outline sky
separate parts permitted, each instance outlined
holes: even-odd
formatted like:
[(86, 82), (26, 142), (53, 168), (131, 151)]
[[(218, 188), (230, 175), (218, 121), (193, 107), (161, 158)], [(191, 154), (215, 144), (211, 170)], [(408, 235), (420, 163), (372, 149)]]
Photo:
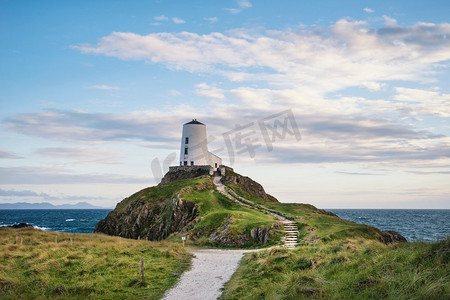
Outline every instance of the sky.
[(178, 1), (0, 1), (0, 203), (27, 202), (75, 203), (82, 201), (105, 207), (113, 207), (124, 198), (146, 187), (156, 185), (170, 165), (177, 165), (182, 125), (195, 118), (207, 125), (209, 150), (222, 158), (225, 164), (261, 183), (267, 191), (283, 202), (309, 203), (321, 208), (450, 208), (450, 3), (446, 1)]

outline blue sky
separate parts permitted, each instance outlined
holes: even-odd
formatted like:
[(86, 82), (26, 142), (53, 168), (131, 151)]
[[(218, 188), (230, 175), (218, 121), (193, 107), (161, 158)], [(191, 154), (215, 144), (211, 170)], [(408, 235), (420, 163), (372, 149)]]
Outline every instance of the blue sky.
[[(0, 109), (0, 203), (21, 201), (63, 203), (83, 201), (110, 207), (135, 191), (154, 184), (168, 163), (176, 164), (182, 124), (195, 117), (208, 125), (211, 148), (238, 172), (254, 178), (281, 201), (310, 203), (322, 208), (450, 208), (450, 71), (450, 4), (446, 1), (187, 1), (0, 1)], [(258, 124), (264, 119), (287, 121), (285, 112), (291, 113), (301, 134), (301, 140), (288, 132), (275, 138), (270, 150)], [(247, 126), (241, 133), (250, 137), (242, 146), (233, 134), (234, 157), (225, 144), (226, 132), (235, 131), (236, 125)]]

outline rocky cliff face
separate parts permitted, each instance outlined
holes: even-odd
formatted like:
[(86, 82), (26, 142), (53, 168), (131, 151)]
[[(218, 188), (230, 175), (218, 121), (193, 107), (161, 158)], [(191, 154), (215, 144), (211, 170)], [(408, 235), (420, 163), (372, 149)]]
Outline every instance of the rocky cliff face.
[(239, 186), (242, 191), (252, 195), (256, 196), (265, 200), (275, 202), (279, 202), (276, 198), (266, 193), (262, 185), (261, 185), (247, 176), (243, 176), (239, 174), (234, 172), (233, 168), (226, 167), (225, 175), (222, 180), (225, 185), (232, 184)]
[(177, 197), (169, 199), (145, 199), (145, 196), (131, 201), (127, 198), (122, 201), (126, 203), (119, 203), (115, 210), (109, 213), (106, 218), (100, 221), (96, 226), (94, 232), (98, 232), (113, 235), (136, 239), (161, 240), (169, 236), (171, 233), (180, 231), (194, 220), (199, 215), (194, 203), (181, 200)]

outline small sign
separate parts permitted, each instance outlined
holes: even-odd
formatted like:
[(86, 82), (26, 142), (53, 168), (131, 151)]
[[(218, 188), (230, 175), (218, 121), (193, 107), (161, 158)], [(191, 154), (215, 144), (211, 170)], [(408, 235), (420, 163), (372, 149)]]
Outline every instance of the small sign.
[(185, 238), (187, 237), (183, 236), (181, 237), (182, 241), (185, 241), (187, 239)]

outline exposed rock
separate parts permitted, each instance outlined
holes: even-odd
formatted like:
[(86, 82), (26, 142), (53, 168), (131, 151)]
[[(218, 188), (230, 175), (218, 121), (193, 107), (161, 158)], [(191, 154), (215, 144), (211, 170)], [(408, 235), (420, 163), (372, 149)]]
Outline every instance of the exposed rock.
[(209, 175), (209, 170), (206, 169), (202, 167), (188, 167), (190, 168), (180, 169), (175, 171), (171, 171), (167, 172), (161, 181), (160, 185), (163, 184), (168, 183), (179, 180), (193, 178), (198, 177), (204, 175)]
[(258, 242), (258, 243), (263, 244), (269, 241), (270, 234), (269, 236), (270, 230), (271, 228), (262, 227), (258, 227), (258, 228), (251, 229), (250, 234), (251, 238), (252, 238)]
[(387, 245), (390, 244), (400, 242), (407, 242), (406, 238), (397, 232), (392, 230), (388, 230), (386, 231), (381, 231), (381, 233), (382, 235), (377, 239), (381, 242)]
[(22, 223), (10, 225), (8, 226), (6, 226), (4, 227), (17, 229), (22, 228), (33, 227), (33, 225), (27, 223), (23, 223), (22, 221)]
[(320, 238), (315, 235), (311, 235), (313, 236), (309, 236), (304, 239), (305, 242), (310, 243), (315, 243), (321, 240), (320, 239)]
[(114, 210), (108, 214), (106, 218), (97, 223), (94, 232), (98, 232), (113, 235), (136, 239), (161, 240), (170, 235), (171, 233), (180, 231), (198, 216), (198, 212), (193, 202), (184, 201), (175, 196), (174, 198), (165, 200), (153, 199), (146, 201), (142, 198), (136, 201), (131, 201), (123, 208)]
[(224, 184), (234, 184), (239, 186), (242, 191), (266, 200), (274, 202), (279, 202), (276, 198), (266, 193), (262, 185), (256, 182), (247, 176), (243, 176), (234, 172), (232, 168), (225, 167), (225, 175), (222, 180)]

